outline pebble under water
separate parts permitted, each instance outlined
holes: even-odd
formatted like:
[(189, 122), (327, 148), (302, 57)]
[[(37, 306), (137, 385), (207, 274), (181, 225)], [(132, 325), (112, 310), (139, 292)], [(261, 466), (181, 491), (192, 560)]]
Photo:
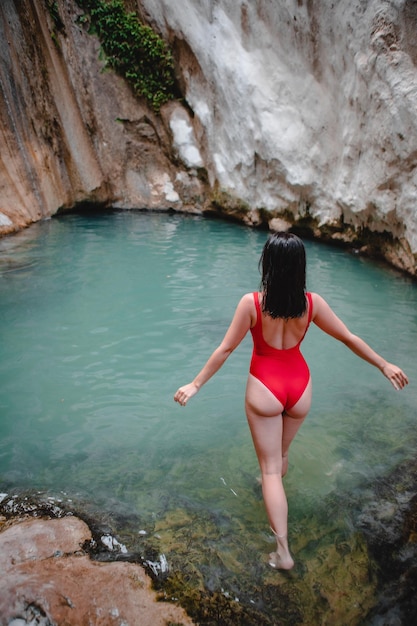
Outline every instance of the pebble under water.
[(417, 338), (417, 287), (411, 280), (382, 265), (338, 249), (306, 240), (309, 290), (319, 292), (350, 327), (380, 353), (403, 368), (412, 382), (402, 393), (396, 392), (380, 373), (313, 326), (302, 344), (313, 378), (313, 408), (291, 448), (289, 473), (285, 480), (289, 506), (289, 540), (297, 565), (290, 574), (270, 570), (266, 560), (274, 545), (262, 502), (258, 467), (244, 413), (243, 399), (252, 341), (249, 335), (220, 371), (184, 409), (171, 399), (177, 387), (191, 380), (220, 341), (242, 294), (259, 288), (258, 260), (268, 233), (230, 223), (196, 217), (136, 211), (63, 216), (37, 224), (19, 234), (0, 240), (0, 492), (41, 493), (109, 526), (130, 553), (146, 555), (153, 563), (165, 557), (171, 574), (162, 583), (167, 594), (176, 597), (203, 623), (236, 624), (366, 624), (379, 595), (378, 566), (370, 553), (363, 529), (366, 515), (390, 515), (379, 503), (377, 488), (397, 467), (415, 456), (416, 361), (413, 353)]

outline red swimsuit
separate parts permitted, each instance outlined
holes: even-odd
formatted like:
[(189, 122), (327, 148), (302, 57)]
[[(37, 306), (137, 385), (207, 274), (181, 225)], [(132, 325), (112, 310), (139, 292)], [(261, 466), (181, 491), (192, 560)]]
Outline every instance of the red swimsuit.
[(261, 382), (270, 390), (283, 406), (285, 411), (291, 409), (301, 397), (306, 388), (310, 378), (309, 368), (300, 350), (300, 345), (306, 333), (312, 318), (312, 299), (311, 294), (307, 292), (308, 306), (308, 322), (303, 336), (296, 346), (288, 349), (277, 349), (269, 345), (263, 338), (262, 325), (262, 314), (257, 291), (254, 296), (257, 315), (257, 319), (255, 324), (251, 329), (254, 345), (250, 368), (250, 373)]

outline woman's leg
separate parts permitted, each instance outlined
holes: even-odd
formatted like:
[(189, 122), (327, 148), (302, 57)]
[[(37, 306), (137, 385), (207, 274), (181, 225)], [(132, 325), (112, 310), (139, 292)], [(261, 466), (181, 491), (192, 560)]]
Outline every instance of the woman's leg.
[[(310, 401), (302, 403), (304, 394), (295, 407), (290, 411), (291, 415), (282, 416), (283, 406), (269, 390), (257, 379), (249, 375), (246, 392), (246, 413), (262, 475), (262, 490), (266, 509), (271, 528), (276, 536), (277, 540), (277, 552), (270, 555), (270, 564), (275, 567), (283, 569), (292, 569), (294, 562), (288, 549), (287, 534), (288, 512), (287, 500), (282, 481), (283, 471), (283, 451), (288, 458), (288, 448), (305, 416), (301, 413), (303, 408), (310, 405)], [(310, 387), (309, 397), (311, 400), (311, 386)]]
[(249, 375), (246, 392), (246, 413), (262, 475), (262, 489), (266, 510), (271, 528), (277, 537), (277, 552), (270, 556), (271, 565), (284, 569), (292, 569), (294, 562), (289, 551), (287, 539), (287, 524), (288, 508), (286, 495), (282, 482), (282, 445), (283, 423), (282, 415), (283, 407), (271, 392), (257, 379)]
[(311, 377), (303, 394), (294, 407), (283, 413), (283, 424), (282, 447), (282, 477), (286, 475), (288, 468), (288, 455), (290, 444), (291, 444), (309, 411), (311, 406), (312, 388)]

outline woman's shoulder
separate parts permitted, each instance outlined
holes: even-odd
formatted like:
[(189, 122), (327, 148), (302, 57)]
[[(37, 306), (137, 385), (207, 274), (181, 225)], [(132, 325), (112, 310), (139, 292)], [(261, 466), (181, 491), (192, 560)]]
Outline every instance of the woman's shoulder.
[(240, 300), (239, 305), (244, 306), (249, 306), (251, 307), (255, 305), (255, 303), (257, 296), (259, 299), (259, 295), (258, 292), (248, 292), (243, 295)]
[(249, 322), (251, 328), (256, 320), (257, 315), (256, 311), (255, 298), (257, 292), (251, 292), (243, 295), (240, 299), (237, 305), (235, 312), (235, 318), (239, 318), (241, 319), (246, 318)]
[(315, 302), (324, 301), (323, 297), (319, 294), (316, 292), (308, 292), (310, 295), (314, 303)]
[(239, 301), (238, 308), (243, 311), (243, 310), (250, 314), (251, 318), (256, 317), (256, 313), (257, 307), (256, 303), (259, 302), (259, 292), (250, 292), (243, 295)]
[(324, 303), (326, 306), (326, 302), (322, 296), (316, 292), (307, 292), (310, 294), (312, 302), (312, 308), (313, 320), (316, 314), (322, 306)]

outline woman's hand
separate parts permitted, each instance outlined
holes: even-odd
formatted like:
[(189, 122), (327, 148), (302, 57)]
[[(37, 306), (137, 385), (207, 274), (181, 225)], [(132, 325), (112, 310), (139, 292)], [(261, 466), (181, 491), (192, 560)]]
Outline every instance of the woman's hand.
[(236, 308), (234, 316), (230, 325), (220, 345), (216, 348), (207, 361), (203, 368), (197, 375), (192, 382), (179, 388), (174, 396), (174, 400), (184, 407), (189, 399), (194, 396), (205, 383), (219, 370), (230, 355), (241, 342), (251, 327), (253, 316), (256, 312), (253, 295), (249, 293), (243, 296)]
[(386, 362), (382, 368), (381, 366), (381, 371), (389, 380), (396, 390), (400, 390), (404, 388), (404, 386), (408, 384), (408, 378), (404, 372), (397, 366), (393, 364)]
[(174, 396), (174, 401), (178, 402), (181, 406), (185, 406), (189, 399), (195, 395), (198, 392), (199, 388), (195, 383), (190, 383), (186, 385), (181, 387), (177, 391)]

